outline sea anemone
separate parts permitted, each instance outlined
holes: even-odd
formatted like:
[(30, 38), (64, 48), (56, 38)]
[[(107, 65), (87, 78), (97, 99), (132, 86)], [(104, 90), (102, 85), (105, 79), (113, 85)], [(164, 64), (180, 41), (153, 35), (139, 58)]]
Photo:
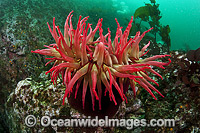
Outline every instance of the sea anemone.
[[(46, 74), (50, 73), (53, 84), (57, 82), (57, 78), (61, 76), (63, 80), (63, 83), (66, 87), (63, 99), (63, 104), (65, 103), (65, 99), (67, 96), (70, 104), (75, 108), (87, 115), (93, 115), (90, 113), (97, 111), (94, 115), (100, 115), (101, 112), (105, 112), (101, 115), (106, 115), (113, 116), (117, 110), (119, 105), (122, 101), (127, 100), (125, 95), (130, 85), (135, 97), (136, 95), (135, 85), (139, 85), (148, 91), (153, 98), (157, 100), (151, 90), (151, 89), (155, 91), (160, 95), (164, 97), (154, 86), (149, 83), (149, 81), (155, 83), (158, 87), (158, 83), (149, 77), (147, 73), (152, 73), (158, 76), (162, 79), (162, 76), (152, 69), (152, 66), (163, 68), (170, 64), (171, 60), (167, 63), (153, 61), (156, 59), (165, 57), (171, 55), (158, 55), (144, 59), (140, 58), (147, 53), (145, 51), (150, 44), (150, 42), (139, 51), (139, 43), (141, 40), (152, 28), (146, 31), (140, 35), (140, 32), (137, 32), (134, 38), (128, 38), (131, 27), (132, 28), (133, 16), (123, 34), (122, 29), (116, 18), (117, 27), (118, 26), (113, 43), (111, 40), (111, 32), (108, 27), (108, 33), (103, 36), (102, 21), (100, 18), (94, 30), (92, 30), (90, 23), (86, 24), (86, 20), (90, 17), (86, 17), (81, 20), (81, 15), (79, 18), (77, 28), (74, 30), (71, 19), (73, 10), (69, 14), (66, 20), (64, 28), (64, 37), (58, 26), (55, 25), (55, 18), (53, 18), (53, 28), (52, 30), (47, 21), (49, 29), (56, 43), (48, 46), (45, 45), (46, 49), (31, 51), (31, 52), (49, 56), (53, 56), (53, 58), (45, 58), (50, 60), (46, 65), (51, 62), (55, 62), (53, 66)], [(99, 36), (95, 41), (94, 38), (96, 31), (99, 30)], [(108, 108), (114, 109), (113, 113), (104, 113), (109, 109)], [(88, 107), (89, 103), (86, 108), (87, 102), (90, 102), (92, 107)], [(103, 100), (108, 98), (108, 101)], [(104, 105), (108, 105), (105, 108)], [(116, 108), (110, 108), (116, 106)]]

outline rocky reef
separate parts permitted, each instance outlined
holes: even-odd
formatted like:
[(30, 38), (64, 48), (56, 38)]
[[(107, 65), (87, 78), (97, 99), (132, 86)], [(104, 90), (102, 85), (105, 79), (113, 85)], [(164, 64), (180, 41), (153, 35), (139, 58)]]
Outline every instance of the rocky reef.
[[(163, 77), (162, 81), (152, 74), (148, 75), (159, 84), (158, 90), (163, 94), (164, 98), (158, 97), (157, 102), (140, 86), (136, 87), (137, 98), (134, 100), (134, 93), (128, 89), (126, 96), (129, 103), (122, 102), (114, 118), (121, 119), (121, 118), (144, 119), (150, 120), (151, 119), (175, 119), (176, 123), (175, 127), (135, 127), (129, 131), (124, 127), (112, 127), (78, 128), (69, 127), (65, 128), (53, 127), (41, 127), (39, 120), (43, 115), (48, 115), (54, 118), (61, 118), (65, 119), (76, 118), (86, 118), (86, 116), (71, 108), (66, 99), (66, 104), (62, 106), (62, 99), (64, 95), (65, 86), (62, 84), (62, 80), (58, 79), (57, 86), (53, 85), (50, 79), (50, 75), (43, 74), (51, 68), (43, 65), (48, 61), (41, 55), (33, 55), (30, 51), (33, 49), (41, 49), (44, 45), (51, 44), (53, 40), (47, 28), (46, 22), (50, 22), (56, 16), (57, 25), (61, 25), (60, 30), (68, 14), (73, 9), (75, 12), (74, 16), (78, 16), (80, 14), (84, 16), (90, 15), (90, 23), (95, 24), (98, 18), (104, 17), (104, 32), (108, 26), (111, 30), (116, 29), (117, 25), (113, 21), (116, 15), (124, 28), (128, 23), (122, 12), (121, 14), (110, 0), (106, 10), (100, 9), (106, 4), (102, 2), (95, 2), (102, 5), (95, 9), (89, 0), (86, 1), (89, 9), (84, 8), (83, 1), (76, 0), (68, 1), (59, 0), (51, 3), (47, 0), (43, 0), (40, 2), (36, 0), (5, 0), (0, 2), (1, 9), (0, 16), (0, 68), (0, 77), (1, 81), (0, 96), (0, 132), (90, 132), (164, 132), (200, 132), (200, 74), (199, 49), (187, 51), (179, 50), (170, 51), (170, 45), (171, 45), (169, 36), (170, 30), (168, 25), (164, 26), (159, 22), (161, 15), (158, 6), (160, 5), (151, 0), (151, 4), (145, 4), (144, 8), (150, 8), (147, 14), (141, 7), (139, 14), (134, 16), (142, 21), (149, 22), (157, 28), (141, 40), (140, 49), (151, 40), (150, 46), (148, 47), (149, 51), (144, 57), (146, 58), (155, 55), (166, 54), (170, 54), (172, 62), (166, 69), (154, 68)], [(30, 114), (35, 115), (38, 121), (34, 128), (27, 127), (24, 122), (25, 117)], [(131, 30), (130, 37), (135, 34), (137, 30), (144, 31), (148, 28), (135, 21)], [(158, 41), (155, 35), (161, 35), (162, 41)], [(160, 59), (159, 62), (167, 62), (167, 59)], [(157, 18), (150, 21), (146, 17)], [(78, 22), (78, 17), (74, 17), (74, 21)], [(113, 37), (116, 32), (111, 32)], [(105, 15), (108, 11), (110, 14)], [(56, 10), (48, 10), (52, 8)]]

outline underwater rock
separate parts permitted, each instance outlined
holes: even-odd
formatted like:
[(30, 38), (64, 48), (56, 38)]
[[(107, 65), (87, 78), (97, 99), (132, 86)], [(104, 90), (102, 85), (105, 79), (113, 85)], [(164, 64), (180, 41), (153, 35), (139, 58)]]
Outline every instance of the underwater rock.
[(188, 51), (186, 57), (189, 59), (187, 60), (194, 61), (200, 61), (200, 48), (199, 48), (195, 50), (192, 50)]
[[(9, 96), (6, 105), (10, 120), (13, 126), (13, 130), (15, 130), (20, 127), (20, 131), (30, 131), (30, 128), (27, 127), (24, 122), (27, 115), (33, 115), (39, 120), (41, 116), (43, 116), (47, 115), (51, 117), (58, 117), (64, 116), (70, 118), (70, 109), (67, 107), (70, 105), (66, 104), (65, 106), (60, 106), (62, 101), (61, 100), (64, 94), (63, 87), (60, 83), (55, 87), (56, 86), (52, 85), (51, 81), (46, 78), (43, 79), (46, 81), (36, 82), (31, 79), (31, 78), (27, 78), (24, 80), (19, 81), (15, 90)], [(39, 123), (37, 123), (34, 128), (34, 130), (40, 129), (37, 131), (44, 131), (44, 127), (41, 127)], [(49, 127), (52, 131), (53, 130), (51, 126)], [(45, 127), (45, 131), (47, 130)]]

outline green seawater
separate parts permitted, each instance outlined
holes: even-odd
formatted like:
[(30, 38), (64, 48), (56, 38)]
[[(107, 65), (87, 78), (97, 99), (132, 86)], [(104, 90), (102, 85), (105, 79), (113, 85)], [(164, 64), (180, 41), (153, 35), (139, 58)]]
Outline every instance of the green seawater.
[[(200, 31), (199, 33), (200, 27), (200, 1), (198, 0), (157, 0), (156, 2), (161, 5), (159, 7), (162, 17), (160, 21), (161, 21), (161, 23), (165, 25), (169, 25), (171, 29), (170, 35), (171, 39), (171, 50), (190, 49), (196, 49), (200, 47)], [(129, 1), (125, 1), (125, 2), (130, 10), (133, 11), (140, 6), (143, 6), (145, 1), (145, 3), (149, 3), (149, 1), (147, 0), (127, 0)]]

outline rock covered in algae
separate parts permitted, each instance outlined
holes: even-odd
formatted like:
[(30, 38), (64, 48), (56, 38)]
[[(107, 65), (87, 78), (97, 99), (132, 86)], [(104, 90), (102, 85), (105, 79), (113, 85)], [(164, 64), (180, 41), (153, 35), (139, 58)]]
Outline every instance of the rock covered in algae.
[[(44, 116), (56, 117), (61, 116), (70, 117), (70, 109), (67, 103), (64, 107), (61, 102), (62, 102), (62, 98), (64, 94), (63, 86), (58, 82), (57, 86), (52, 85), (51, 81), (45, 78), (48, 78), (42, 76), (45, 74), (41, 74), (40, 76), (44, 79), (42, 81), (38, 82), (33, 81), (31, 78), (27, 78), (18, 82), (16, 89), (12, 92), (8, 98), (6, 105), (7, 111), (8, 109), (9, 118), (13, 126), (12, 125), (12, 130), (29, 131), (29, 130), (40, 131), (44, 131), (44, 128), (45, 127), (40, 126), (39, 121), (43, 115)], [(38, 122), (35, 127), (31, 129), (25, 125), (25, 117), (29, 115), (33, 115), (37, 118)], [(48, 130), (52, 130), (52, 126), (51, 128), (50, 126)], [(45, 128), (45, 132), (46, 130), (47, 132), (48, 128)]]

